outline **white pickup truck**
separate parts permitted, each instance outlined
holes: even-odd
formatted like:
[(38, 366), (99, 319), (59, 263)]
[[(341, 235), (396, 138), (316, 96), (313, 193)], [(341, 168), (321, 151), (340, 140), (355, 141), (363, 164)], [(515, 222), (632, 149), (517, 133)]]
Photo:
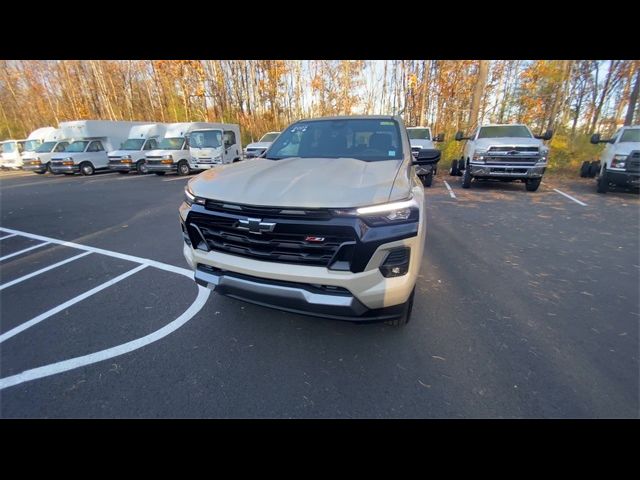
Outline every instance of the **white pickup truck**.
[(625, 187), (640, 188), (640, 125), (622, 127), (609, 139), (601, 139), (600, 134), (594, 134), (591, 138), (591, 144), (607, 143), (600, 157), (600, 169), (597, 181), (597, 193), (606, 193), (611, 185)]
[[(435, 137), (432, 136), (430, 127), (418, 126), (406, 128), (410, 142), (413, 157), (417, 159), (421, 150), (426, 150), (431, 151), (430, 157), (440, 159), (440, 155), (435, 152), (439, 152), (435, 147), (434, 142), (444, 142), (444, 134), (439, 134)], [(416, 173), (421, 180), (424, 186), (431, 186), (433, 179), (437, 172), (437, 161), (435, 162), (422, 165), (416, 163), (415, 168)]]
[(258, 156), (262, 154), (272, 143), (278, 136), (282, 132), (269, 132), (263, 135), (258, 142), (253, 142), (248, 144), (244, 150), (244, 154), (245, 158), (253, 158)]
[(450, 172), (451, 176), (462, 176), (462, 188), (470, 188), (472, 179), (510, 181), (519, 180), (526, 184), (526, 191), (536, 191), (540, 185), (542, 177), (548, 164), (549, 150), (543, 142), (552, 138), (553, 132), (548, 130), (542, 135), (533, 135), (530, 129), (524, 124), (491, 124), (478, 127), (471, 135), (465, 137), (462, 131), (458, 131), (455, 137), (456, 141), (466, 140), (462, 157), (458, 160), (453, 160)]

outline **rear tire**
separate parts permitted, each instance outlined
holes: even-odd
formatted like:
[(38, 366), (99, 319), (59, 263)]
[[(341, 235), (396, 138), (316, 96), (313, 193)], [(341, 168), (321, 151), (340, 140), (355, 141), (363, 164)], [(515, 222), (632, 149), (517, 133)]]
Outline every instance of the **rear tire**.
[(598, 173), (600, 169), (600, 162), (598, 161), (592, 161), (590, 164), (588, 171), (588, 177), (591, 178), (595, 178)]
[(90, 162), (83, 162), (82, 164), (81, 162), (79, 169), (80, 169), (80, 173), (85, 176), (89, 176), (94, 174), (95, 170), (93, 166)]
[(458, 168), (458, 161), (459, 160), (455, 159), (451, 162), (451, 167), (449, 172), (450, 176), (458, 176), (459, 171)]
[(187, 176), (190, 172), (190, 168), (187, 161), (183, 160), (182, 160), (178, 163), (177, 167), (177, 171), (178, 175), (183, 176)]
[(423, 186), (427, 187), (431, 187), (433, 180), (433, 172), (430, 173), (426, 175), (421, 175), (420, 178), (423, 184)]
[(589, 176), (590, 170), (590, 162), (588, 161), (584, 161), (581, 166), (580, 171), (580, 177), (582, 178), (586, 178)]
[(401, 326), (405, 325), (410, 322), (412, 311), (415, 292), (415, 285), (407, 301), (405, 302), (402, 316), (398, 318), (391, 320), (385, 321), (386, 325), (397, 326)]
[(462, 187), (466, 189), (470, 188), (472, 178), (469, 167), (464, 170), (462, 181)]
[(531, 179), (527, 179), (526, 184), (525, 182), (525, 187), (527, 191), (533, 192), (537, 191), (539, 187), (541, 182), (541, 178), (533, 178)]
[(603, 170), (603, 171), (598, 178), (597, 183), (597, 192), (600, 193), (607, 193), (609, 189), (609, 183), (608, 176), (606, 170)]

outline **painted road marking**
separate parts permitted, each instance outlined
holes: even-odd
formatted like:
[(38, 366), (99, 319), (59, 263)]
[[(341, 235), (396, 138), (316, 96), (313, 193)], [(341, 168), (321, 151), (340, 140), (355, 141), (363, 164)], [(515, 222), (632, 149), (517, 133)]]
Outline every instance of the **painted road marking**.
[(24, 276), (4, 284), (0, 285), (0, 291), (4, 289), (26, 280), (53, 269), (70, 262), (88, 255), (92, 253), (88, 251), (75, 256), (64, 260)]
[(57, 306), (18, 326), (0, 335), (0, 343), (37, 324), (49, 317), (113, 285), (147, 267), (146, 263), (136, 267), (84, 293), (73, 298), (62, 304)]
[(87, 251), (125, 260), (137, 263), (145, 264), (160, 269), (183, 275), (193, 279), (193, 271), (187, 269), (140, 257), (129, 255), (89, 246), (67, 241), (60, 240), (52, 238), (20, 231), (3, 227), (0, 227), (0, 230), (8, 233), (15, 233), (21, 236), (33, 239)]
[(0, 257), (0, 261), (2, 261), (32, 250), (45, 246), (50, 244), (52, 242), (45, 241), (45, 242), (25, 249), (12, 253), (2, 257)]
[(193, 176), (187, 175), (189, 176), (179, 176), (172, 178), (162, 180), (165, 182), (179, 180), (181, 180), (193, 178), (195, 177)]
[(558, 193), (581, 205), (584, 206), (588, 206), (587, 204), (559, 190), (554, 188), (553, 190)]
[(8, 235), (5, 236), (1, 237), (0, 236), (0, 240), (2, 240), (16, 236), (18, 234), (12, 234)]
[[(211, 292), (208, 288), (197, 285), (198, 295), (189, 308), (181, 315), (173, 321), (161, 328), (145, 336), (129, 342), (94, 353), (31, 369), (12, 376), (0, 379), (0, 390), (29, 381), (49, 376), (92, 364), (134, 351), (157, 341), (167, 336), (185, 324), (203, 308)], [(0, 231), (15, 234), (29, 238), (78, 249), (91, 253), (96, 253), (139, 263), (140, 266), (108, 282), (112, 284), (120, 281), (122, 277), (131, 275), (148, 266), (186, 276), (188, 278), (193, 279), (193, 271), (152, 260), (119, 253), (93, 247), (0, 227)], [(22, 325), (0, 336), (0, 342), (33, 325)], [(81, 299), (77, 297), (39, 317), (48, 314), (54, 310), (59, 311), (71, 305), (69, 302), (77, 303)], [(96, 293), (91, 290), (80, 296), (85, 298), (91, 294)], [(36, 320), (41, 321), (45, 319), (37, 317), (29, 322)], [(95, 289), (106, 288), (105, 283)]]
[(25, 371), (19, 374), (0, 379), (0, 390), (29, 381), (60, 373), (102, 361), (134, 351), (157, 341), (165, 337), (175, 331), (186, 323), (203, 308), (211, 291), (198, 285), (198, 295), (193, 304), (181, 315), (170, 323), (150, 334), (132, 341), (94, 353), (74, 358)]
[(448, 183), (447, 181), (443, 181), (448, 191), (450, 196), (455, 199), (456, 197), (456, 196), (452, 189)]

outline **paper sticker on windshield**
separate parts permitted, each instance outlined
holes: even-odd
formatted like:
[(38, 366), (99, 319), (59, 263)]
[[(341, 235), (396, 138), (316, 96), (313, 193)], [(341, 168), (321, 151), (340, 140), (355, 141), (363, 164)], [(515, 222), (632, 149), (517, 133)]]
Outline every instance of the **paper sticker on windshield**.
[(394, 124), (394, 122), (392, 121), (382, 121), (381, 120), (380, 125), (389, 125), (393, 126)]
[(298, 125), (292, 128), (291, 131), (292, 133), (301, 132), (305, 132), (308, 127), (307, 123), (303, 125)]
[(396, 154), (394, 150), (389, 150), (388, 152), (388, 156), (395, 156), (395, 154)]

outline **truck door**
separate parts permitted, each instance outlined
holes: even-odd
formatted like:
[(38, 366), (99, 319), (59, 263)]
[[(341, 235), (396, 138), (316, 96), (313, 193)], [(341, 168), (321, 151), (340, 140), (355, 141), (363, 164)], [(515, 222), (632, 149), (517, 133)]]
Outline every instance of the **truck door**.
[(237, 141), (235, 132), (226, 129), (223, 133), (224, 148), (223, 153), (223, 164), (232, 163), (235, 159), (240, 157), (239, 147)]
[(89, 144), (86, 151), (90, 154), (89, 156), (90, 160), (93, 164), (94, 168), (98, 169), (101, 168), (108, 168), (108, 157), (103, 146), (101, 141), (95, 140)]

